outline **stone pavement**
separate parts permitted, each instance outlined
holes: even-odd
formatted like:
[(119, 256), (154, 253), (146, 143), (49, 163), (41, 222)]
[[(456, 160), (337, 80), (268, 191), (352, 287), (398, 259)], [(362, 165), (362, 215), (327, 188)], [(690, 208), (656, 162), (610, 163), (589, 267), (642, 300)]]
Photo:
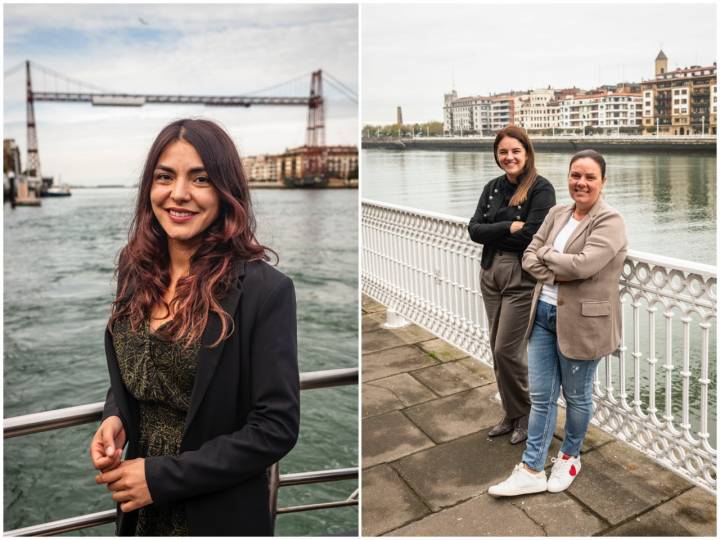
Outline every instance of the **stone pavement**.
[[(519, 461), (525, 445), (509, 445), (509, 435), (491, 439), (486, 434), (501, 417), (501, 408), (495, 397), (497, 390), (492, 370), (415, 325), (393, 330), (384, 329), (385, 307), (363, 296), (362, 427), (362, 531), (370, 536), (716, 536), (716, 506), (715, 497), (648, 459), (635, 450), (592, 426), (582, 450), (582, 473), (567, 491), (499, 499), (488, 496), (487, 488), (505, 478)], [(549, 455), (557, 455), (562, 428), (557, 430)], [(558, 425), (563, 426), (564, 416), (560, 408)]]

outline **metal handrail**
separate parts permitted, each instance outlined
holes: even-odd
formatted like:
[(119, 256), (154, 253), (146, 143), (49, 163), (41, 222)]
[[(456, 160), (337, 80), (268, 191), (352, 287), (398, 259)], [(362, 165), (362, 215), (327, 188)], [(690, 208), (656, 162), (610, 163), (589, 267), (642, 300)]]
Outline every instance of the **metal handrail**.
[[(116, 518), (116, 509), (99, 512), (26, 527), (4, 532), (3, 536), (49, 536), (66, 533), (85, 528), (103, 525), (114, 522)], [(357, 479), (358, 475), (357, 467), (340, 469), (285, 474), (279, 476), (279, 486), (287, 486), (334, 481)], [(355, 498), (350, 498), (346, 500), (318, 503), (289, 507), (279, 508), (276, 513), (281, 514), (320, 509), (325, 509), (350, 506), (356, 506), (359, 501)]]
[[(98, 402), (78, 406), (30, 414), (4, 419), (4, 439), (89, 423), (100, 420), (104, 402)], [(115, 522), (117, 510), (107, 510), (99, 512), (26, 527), (3, 532), (3, 536), (51, 536)], [(300, 373), (300, 389), (305, 390), (358, 384), (359, 368), (344, 368)], [(276, 477), (273, 489), (285, 486), (358, 479), (358, 467), (284, 474)], [(281, 514), (359, 505), (357, 498), (353, 498), (357, 490), (347, 500), (335, 501), (280, 508), (274, 513)]]
[[(88, 423), (100, 420), (102, 414), (104, 402), (96, 402), (83, 405), (23, 415), (4, 419), (4, 439)], [(357, 384), (358, 380), (358, 368), (344, 368), (301, 373), (300, 378), (300, 390), (306, 390), (337, 386)]]

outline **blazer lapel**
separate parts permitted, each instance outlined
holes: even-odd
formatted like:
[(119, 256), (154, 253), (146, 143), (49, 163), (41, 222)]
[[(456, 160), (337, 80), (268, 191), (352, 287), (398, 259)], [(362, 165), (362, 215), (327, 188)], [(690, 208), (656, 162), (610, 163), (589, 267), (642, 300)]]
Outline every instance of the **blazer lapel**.
[(565, 245), (565, 252), (567, 252), (567, 248), (575, 241), (590, 224), (600, 209), (604, 204), (603, 199), (598, 199), (589, 212), (585, 219), (583, 219), (573, 232), (568, 240)]
[(572, 206), (559, 213), (556, 219), (552, 229), (546, 240), (546, 245), (552, 246), (556, 238), (559, 233), (568, 222), (573, 211), (573, 207)]
[[(186, 416), (183, 432), (183, 439), (203, 399), (222, 354), (226, 340), (222, 342), (213, 348), (209, 346), (216, 341), (220, 335), (221, 329), (220, 317), (214, 313), (210, 313), (206, 327), (201, 340), (201, 345), (198, 355), (198, 366), (191, 396), (190, 407)], [(232, 287), (227, 295), (220, 303), (223, 310), (233, 318), (242, 294), (242, 277), (244, 273), (245, 264), (243, 260), (239, 265), (238, 279), (233, 281), (237, 284)], [(234, 331), (238, 333), (240, 329), (235, 327)]]

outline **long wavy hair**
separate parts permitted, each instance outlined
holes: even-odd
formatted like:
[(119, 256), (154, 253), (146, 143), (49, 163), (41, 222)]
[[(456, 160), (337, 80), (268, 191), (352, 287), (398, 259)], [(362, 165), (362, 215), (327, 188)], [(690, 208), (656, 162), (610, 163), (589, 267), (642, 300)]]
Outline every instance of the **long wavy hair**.
[(520, 205), (527, 200), (528, 193), (538, 176), (535, 166), (535, 159), (533, 146), (525, 130), (520, 126), (510, 125), (497, 132), (493, 147), (493, 154), (497, 165), (502, 169), (502, 167), (498, 158), (497, 150), (500, 143), (505, 137), (510, 137), (516, 139), (524, 148), (526, 152), (526, 162), (522, 172), (518, 178), (518, 185), (509, 203), (512, 206)]
[[(135, 213), (129, 229), (127, 244), (120, 253), (116, 270), (118, 288), (108, 326), (111, 332), (116, 321), (127, 316), (132, 331), (136, 332), (149, 321), (154, 306), (163, 305), (174, 317), (157, 331), (162, 338), (188, 346), (201, 337), (211, 312), (216, 313), (221, 321), (221, 335), (211, 346), (216, 346), (234, 331), (232, 315), (225, 312), (219, 303), (237, 278), (237, 263), (242, 260), (269, 260), (269, 252), (276, 256), (275, 252), (259, 243), (255, 236), (256, 224), (252, 208), (248, 184), (237, 149), (229, 135), (215, 123), (200, 119), (183, 119), (171, 123), (162, 129), (150, 148), (144, 167), (139, 188)], [(150, 197), (155, 168), (161, 155), (168, 145), (181, 139), (195, 148), (220, 199), (219, 217), (203, 232), (203, 241), (191, 257), (189, 274), (177, 281), (174, 299), (168, 304), (162, 297), (170, 285), (169, 258), (167, 236), (153, 213)]]

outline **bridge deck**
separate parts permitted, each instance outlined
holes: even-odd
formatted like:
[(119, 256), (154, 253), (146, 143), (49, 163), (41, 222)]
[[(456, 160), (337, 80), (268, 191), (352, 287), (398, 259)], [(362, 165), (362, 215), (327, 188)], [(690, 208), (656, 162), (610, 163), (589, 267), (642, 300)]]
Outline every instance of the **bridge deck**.
[[(363, 296), (362, 431), (362, 522), (364, 535), (428, 536), (433, 535), (492, 536), (716, 536), (716, 498), (592, 426), (583, 448), (582, 473), (566, 493), (549, 493), (496, 500), (486, 494), (489, 486), (505, 478), (520, 459), (524, 445), (510, 446), (507, 436), (489, 440), (486, 432), (501, 418), (501, 407), (495, 400), (496, 386), (492, 370), (415, 325), (393, 330), (382, 329), (386, 308)], [(562, 428), (557, 431), (549, 454), (557, 454)], [(561, 409), (558, 426), (565, 421)]]

